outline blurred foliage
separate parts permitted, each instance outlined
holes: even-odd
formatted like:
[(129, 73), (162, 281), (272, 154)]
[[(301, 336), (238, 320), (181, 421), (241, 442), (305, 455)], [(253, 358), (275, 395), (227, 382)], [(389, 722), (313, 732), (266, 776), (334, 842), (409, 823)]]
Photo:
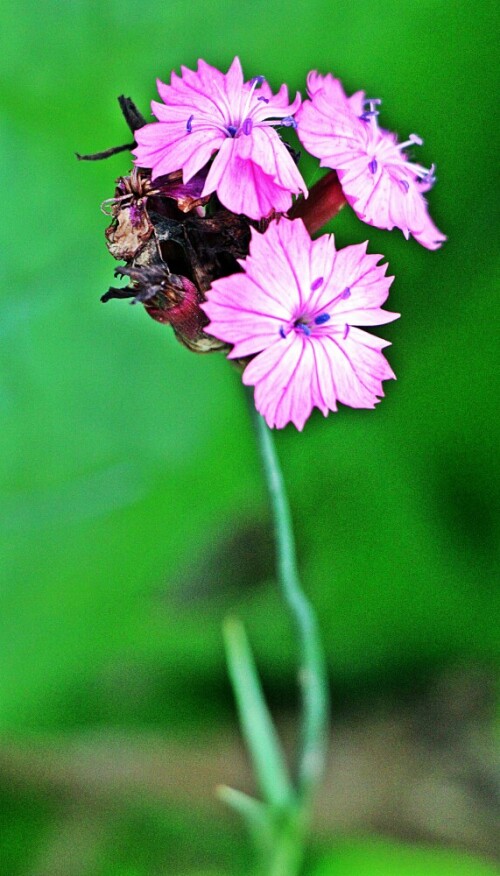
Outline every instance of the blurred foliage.
[[(104, 245), (100, 202), (113, 194), (114, 178), (129, 169), (126, 155), (90, 165), (76, 163), (74, 151), (93, 152), (128, 140), (115, 97), (125, 92), (146, 112), (156, 79), (201, 57), (224, 69), (238, 52), (248, 77), (263, 72), (272, 83), (302, 90), (308, 69), (332, 70), (349, 88), (384, 98), (382, 122), (405, 136), (413, 130), (426, 138), (418, 160), (437, 163), (439, 182), (429, 199), (433, 216), (450, 240), (437, 254), (360, 224), (346, 208), (334, 226), (340, 246), (369, 238), (371, 251), (384, 253), (396, 278), (389, 303), (403, 318), (380, 332), (394, 343), (388, 355), (398, 377), (376, 412), (342, 410), (325, 421), (317, 411), (301, 436), (291, 426), (277, 438), (295, 517), (304, 582), (318, 610), (334, 685), (353, 699), (364, 689), (415, 683), (438, 665), (459, 660), (490, 664), (498, 659), (495, 570), (497, 488), (494, 359), (497, 334), (491, 314), (498, 230), (493, 220), (491, 125), (497, 51), (494, 41), (495, 3), (382, 0), (347, 2), (274, 0), (150, 3), (41, 0), (4, 9), (4, 46), (0, 60), (4, 186), (1, 408), (1, 633), (0, 730), (11, 736), (96, 727), (160, 727), (172, 737), (207, 736), (232, 719), (219, 632), (222, 618), (229, 610), (244, 618), (267, 686), (279, 696), (294, 696), (294, 652), (290, 631), (272, 584), (272, 565), (258, 553), (267, 519), (263, 487), (239, 380), (222, 356), (197, 357), (176, 344), (169, 331), (125, 303), (98, 304), (115, 266)], [(161, 838), (149, 822), (132, 855), (130, 838), (138, 826), (124, 824), (101, 873), (134, 876), (160, 872), (160, 857), (150, 862), (146, 848), (185, 847), (185, 816), (167, 815), (155, 813)], [(7, 803), (8, 876), (25, 872), (41, 833), (50, 831), (52, 807), (39, 799), (25, 806)], [(234, 856), (216, 857), (218, 822), (201, 825), (201, 815), (187, 845), (212, 867), (236, 866), (241, 843), (227, 829)], [(254, 533), (251, 557), (241, 557), (247, 531)], [(179, 872), (193, 865), (179, 851)], [(309, 182), (316, 171), (311, 160), (304, 171)]]
[(401, 844), (367, 838), (364, 842), (359, 840), (344, 841), (335, 845), (332, 851), (311, 872), (311, 876), (392, 876), (396, 874), (400, 876), (495, 876), (498, 872), (496, 867), (482, 862), (472, 856), (462, 855), (438, 849), (423, 848), (416, 846), (410, 848)]

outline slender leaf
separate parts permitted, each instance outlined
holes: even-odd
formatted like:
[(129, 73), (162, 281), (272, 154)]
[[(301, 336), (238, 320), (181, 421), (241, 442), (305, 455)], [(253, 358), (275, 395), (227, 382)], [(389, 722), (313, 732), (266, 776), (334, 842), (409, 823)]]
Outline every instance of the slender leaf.
[(242, 731), (252, 759), (253, 764), (263, 796), (269, 804), (279, 807), (286, 807), (293, 799), (294, 795), (281, 745), (265, 700), (253, 657), (243, 625), (236, 619), (228, 618), (224, 625), (224, 636), (229, 672), (235, 695)]

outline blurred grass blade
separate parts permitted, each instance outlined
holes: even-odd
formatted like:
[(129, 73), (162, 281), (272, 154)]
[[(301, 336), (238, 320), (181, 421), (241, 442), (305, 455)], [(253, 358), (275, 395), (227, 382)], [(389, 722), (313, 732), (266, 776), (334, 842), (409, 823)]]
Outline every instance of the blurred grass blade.
[(245, 793), (227, 786), (218, 786), (217, 791), (217, 797), (242, 816), (257, 847), (263, 851), (270, 848), (272, 844), (273, 826), (269, 816), (269, 810), (267, 805)]
[(243, 625), (235, 618), (229, 618), (225, 621), (223, 629), (229, 673), (235, 695), (242, 732), (249, 750), (261, 790), (266, 802), (275, 807), (287, 807), (295, 798), (281, 746), (264, 698), (253, 657)]

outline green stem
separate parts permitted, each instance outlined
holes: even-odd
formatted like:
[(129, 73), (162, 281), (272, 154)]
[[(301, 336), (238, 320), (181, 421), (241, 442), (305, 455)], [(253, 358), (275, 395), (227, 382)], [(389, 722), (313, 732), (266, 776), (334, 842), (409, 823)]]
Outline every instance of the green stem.
[(252, 404), (258, 442), (271, 501), (276, 537), (278, 579), (285, 599), (292, 613), (298, 633), (300, 654), (299, 679), (302, 703), (302, 727), (298, 767), (298, 799), (307, 806), (323, 773), (326, 754), (328, 712), (328, 691), (326, 665), (314, 611), (301, 586), (298, 573), (291, 515), (283, 479), (271, 432), (264, 420), (255, 410)]

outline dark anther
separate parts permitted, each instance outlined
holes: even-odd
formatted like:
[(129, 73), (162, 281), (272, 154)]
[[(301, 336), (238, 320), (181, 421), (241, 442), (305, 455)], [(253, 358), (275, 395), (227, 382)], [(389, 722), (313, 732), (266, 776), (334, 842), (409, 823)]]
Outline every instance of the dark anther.
[(120, 95), (118, 99), (124, 118), (132, 133), (147, 124), (146, 121), (131, 98)]

